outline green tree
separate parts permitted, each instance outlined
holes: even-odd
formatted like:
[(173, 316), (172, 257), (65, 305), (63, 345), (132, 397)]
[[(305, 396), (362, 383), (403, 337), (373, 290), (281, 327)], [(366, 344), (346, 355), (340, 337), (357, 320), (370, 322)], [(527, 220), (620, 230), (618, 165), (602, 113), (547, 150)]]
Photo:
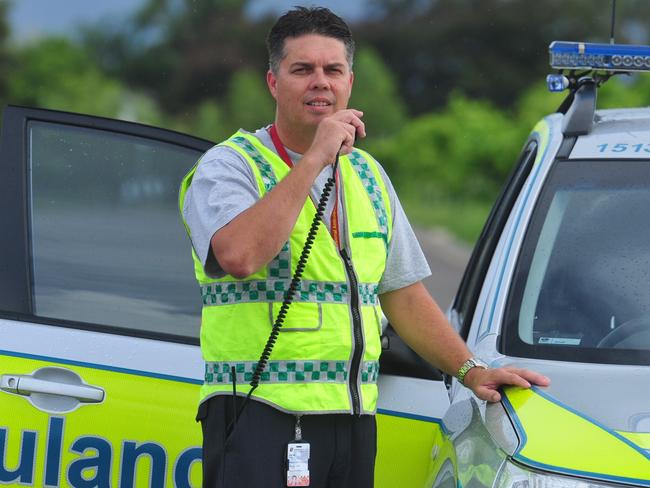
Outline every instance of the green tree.
[(513, 111), (516, 122), (514, 129), (517, 133), (516, 138), (517, 136), (523, 145), (527, 136), (539, 120), (548, 114), (556, 112), (564, 99), (568, 94), (568, 92), (558, 93), (553, 93), (549, 91), (544, 80), (537, 80), (524, 92), (520, 96)]
[(259, 69), (266, 65), (265, 34), (269, 27), (268, 22), (258, 22), (247, 19), (244, 14), (245, 0), (184, 0), (177, 2), (166, 0), (148, 0), (139, 12), (127, 22), (120, 24), (97, 25), (86, 28), (83, 35), (85, 44), (91, 49), (106, 72), (123, 80), (129, 85), (150, 93), (167, 112), (177, 114), (208, 99), (222, 100), (226, 95), (233, 73), (243, 69)]
[(454, 93), (444, 111), (421, 116), (407, 123), (400, 132), (391, 137), (373, 143), (372, 151), (384, 165), (395, 183), (412, 197), (428, 201), (434, 201), (441, 198), (470, 199), (492, 198), (502, 182), (504, 176), (513, 163), (522, 142), (517, 136), (514, 120), (488, 102), (470, 99), (459, 93)]
[(149, 98), (125, 88), (121, 82), (107, 77), (95, 65), (92, 59), (86, 51), (65, 38), (48, 37), (19, 48), (15, 54), (17, 61), (8, 83), (8, 97), (13, 103), (133, 120), (156, 124), (160, 122), (160, 115), (156, 106)]
[(364, 112), (364, 120), (370, 137), (382, 137), (390, 134), (400, 129), (406, 121), (406, 109), (396, 84), (395, 78), (375, 50), (370, 47), (363, 47), (357, 51), (353, 67), (355, 75), (354, 84), (350, 106), (358, 108)]
[(274, 118), (275, 103), (264, 81), (264, 74), (249, 69), (235, 72), (231, 79), (226, 97), (226, 101), (228, 116), (228, 122), (232, 131), (241, 128), (248, 130), (253, 130), (271, 122)]
[(196, 136), (217, 142), (226, 139), (234, 129), (228, 126), (228, 122), (223, 110), (216, 101), (208, 100), (199, 105), (186, 132), (188, 132)]
[(8, 77), (11, 71), (10, 68), (10, 54), (7, 46), (7, 42), (9, 37), (9, 25), (7, 21), (8, 3), (4, 0), (0, 0), (0, 106), (4, 105), (6, 98), (7, 100), (8, 81)]
[(641, 74), (632, 77), (628, 77), (624, 75), (614, 77), (604, 84), (599, 90), (597, 104), (599, 108), (617, 108), (644, 107), (650, 105), (650, 77), (646, 74)]
[(519, 134), (516, 117), (486, 101), (471, 99), (458, 92), (453, 94), (444, 110), (423, 115), (407, 122), (401, 130), (393, 136), (370, 141), (370, 150), (383, 164), (396, 187), (409, 216), (421, 225), (446, 227), (459, 236), (470, 242), (476, 238), (492, 203), (507, 173), (514, 163), (523, 142)]
[[(542, 79), (549, 72), (547, 48), (552, 40), (609, 41), (611, 4), (609, 0), (469, 0), (375, 0), (375, 4), (382, 15), (355, 28), (355, 34), (365, 42), (372, 44), (397, 76), (400, 87), (411, 113), (423, 113), (445, 106), (448, 93), (458, 89), (472, 98), (486, 98), (501, 107), (512, 107), (531, 84)], [(648, 28), (628, 28), (640, 18), (650, 18), (650, 3), (645, 0), (618, 1), (617, 22), (617, 42), (640, 41), (632, 38), (633, 34)]]

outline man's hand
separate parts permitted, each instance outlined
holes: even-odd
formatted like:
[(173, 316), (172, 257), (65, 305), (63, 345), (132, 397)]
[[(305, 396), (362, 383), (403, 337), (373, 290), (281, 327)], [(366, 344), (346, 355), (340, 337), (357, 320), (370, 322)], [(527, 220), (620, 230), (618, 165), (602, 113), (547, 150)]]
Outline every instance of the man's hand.
[[(388, 319), (404, 342), (423, 358), (436, 367), (448, 373), (455, 374), (466, 359), (472, 356), (462, 339), (449, 323), (445, 316), (421, 282), (403, 288), (384, 293), (380, 297), (381, 306)], [(494, 402), (499, 401), (501, 397), (497, 390), (503, 385), (515, 385), (527, 388), (534, 384), (547, 387), (551, 381), (544, 376), (528, 370), (509, 367), (490, 369), (473, 367), (464, 376), (464, 385), (473, 391), (476, 396), (484, 400)]]
[(361, 119), (363, 112), (355, 109), (344, 109), (324, 119), (319, 123), (312, 144), (303, 156), (303, 159), (307, 159), (323, 168), (334, 162), (338, 153), (343, 154), (349, 154), (352, 150), (356, 137), (365, 137), (366, 135), (364, 123)]
[(216, 260), (225, 272), (237, 278), (245, 278), (260, 269), (276, 256), (290, 235), (315, 179), (326, 166), (334, 162), (339, 151), (344, 154), (351, 152), (356, 134), (361, 137), (365, 137), (365, 126), (361, 119), (363, 112), (353, 109), (345, 109), (321, 120), (317, 128), (313, 142), (300, 161), (277, 185), (255, 204), (238, 215), (214, 234), (211, 239), (211, 247)]
[(464, 384), (467, 388), (471, 389), (478, 398), (491, 402), (496, 402), (500, 401), (501, 397), (497, 390), (502, 386), (509, 385), (519, 386), (523, 388), (530, 388), (532, 384), (543, 386), (547, 386), (551, 383), (548, 378), (538, 373), (529, 370), (509, 367), (489, 369), (477, 367), (472, 367), (466, 374), (464, 380)]

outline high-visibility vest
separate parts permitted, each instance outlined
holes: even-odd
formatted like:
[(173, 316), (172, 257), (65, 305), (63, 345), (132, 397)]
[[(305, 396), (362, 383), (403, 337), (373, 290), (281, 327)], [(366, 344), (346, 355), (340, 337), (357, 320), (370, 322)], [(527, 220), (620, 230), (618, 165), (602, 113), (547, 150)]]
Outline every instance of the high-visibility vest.
[[(340, 157), (340, 190), (343, 203), (337, 211), (345, 223), (340, 231), (347, 233), (345, 249), (341, 252), (324, 225), (319, 227), (303, 276), (253, 398), (290, 413), (374, 413), (376, 409), (381, 327), (381, 312), (378, 299), (378, 284), (383, 274), (392, 227), (389, 197), (376, 162), (365, 152), (355, 149), (350, 155)], [(228, 276), (218, 279), (207, 277), (201, 262), (193, 250), (194, 268), (203, 299), (201, 334), (201, 349), (205, 363), (205, 380), (200, 392), (201, 402), (217, 394), (232, 394), (234, 378), (238, 395), (248, 395), (251, 379), (289, 285), (315, 213), (315, 205), (307, 197), (288, 241), (276, 257), (263, 268), (244, 279)], [(248, 162), (255, 176), (261, 198), (291, 171), (282, 159), (251, 134), (239, 132), (221, 144), (235, 150)], [(182, 181), (179, 201), (181, 213), (186, 192), (194, 174), (196, 165)], [(231, 377), (235, 367), (236, 378)]]

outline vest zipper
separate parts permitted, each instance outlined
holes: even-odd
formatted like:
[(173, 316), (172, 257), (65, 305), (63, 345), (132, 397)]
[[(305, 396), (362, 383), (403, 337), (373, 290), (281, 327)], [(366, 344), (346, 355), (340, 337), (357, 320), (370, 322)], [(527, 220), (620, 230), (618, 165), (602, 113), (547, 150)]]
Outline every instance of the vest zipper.
[(351, 309), (354, 341), (352, 359), (349, 380), (349, 388), (351, 393), (353, 414), (360, 415), (361, 411), (358, 381), (359, 369), (363, 352), (363, 342), (361, 326), (361, 317), (359, 309), (359, 294), (357, 277), (352, 266), (352, 263), (345, 249), (341, 249), (340, 254), (343, 259), (350, 284)]

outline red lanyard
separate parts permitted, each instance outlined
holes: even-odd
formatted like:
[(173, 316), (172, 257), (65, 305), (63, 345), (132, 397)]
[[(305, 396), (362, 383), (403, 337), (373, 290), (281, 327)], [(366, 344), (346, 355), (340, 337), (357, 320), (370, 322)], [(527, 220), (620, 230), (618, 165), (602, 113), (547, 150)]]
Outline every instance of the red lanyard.
[(275, 124), (272, 124), (270, 130), (270, 135), (277, 152), (289, 168), (293, 168), (293, 163), (278, 135), (277, 130)]
[[(338, 171), (335, 175), (335, 199), (330, 222), (330, 232), (336, 244), (340, 247), (339, 229), (338, 222)], [(272, 124), (269, 131), (272, 141), (278, 154), (289, 168), (293, 168), (293, 163), (290, 157), (280, 139), (277, 133), (276, 124)]]

